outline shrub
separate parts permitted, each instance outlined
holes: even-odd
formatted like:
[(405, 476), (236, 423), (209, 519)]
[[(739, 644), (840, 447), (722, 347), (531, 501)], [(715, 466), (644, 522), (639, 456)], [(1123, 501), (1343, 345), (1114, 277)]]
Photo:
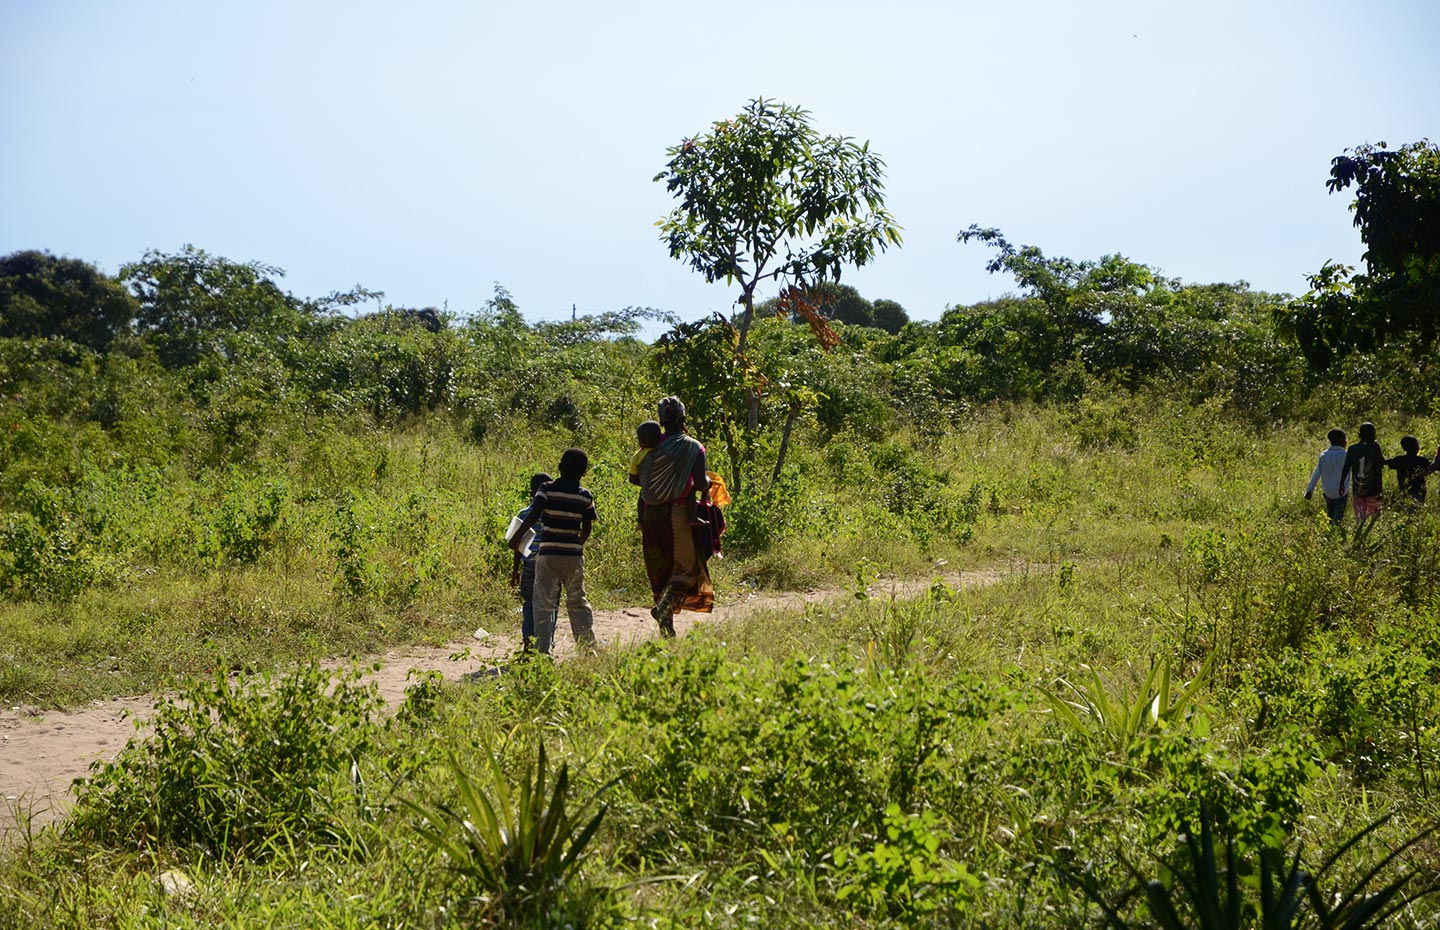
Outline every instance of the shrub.
[(70, 600), (92, 586), (114, 583), (124, 572), (120, 560), (97, 539), (74, 509), (73, 496), (67, 489), (50, 487), (32, 479), (22, 489), (19, 502), (24, 510), (0, 515), (0, 591), (24, 598)]
[(728, 661), (716, 646), (699, 646), (681, 655), (654, 652), (625, 663), (610, 698), (627, 729), (616, 737), (646, 748), (625, 783), (653, 829), (683, 844), (699, 834), (764, 832), (779, 824), (801, 844), (799, 852), (814, 861), (844, 843), (864, 849), (865, 837), (884, 837), (883, 812), (892, 801), (905, 811), (922, 802), (933, 780), (936, 755), (945, 753), (965, 720), (986, 719), (994, 700), (969, 676), (944, 681), (919, 668), (852, 670), (832, 663), (796, 657), (782, 663), (752, 657), (746, 664)]
[(1279, 719), (1304, 726), (1314, 735), (1328, 760), (1343, 765), (1361, 784), (1372, 784), (1388, 777), (1412, 780), (1424, 794), (1440, 760), (1440, 746), (1427, 722), (1433, 719), (1440, 691), (1440, 657), (1432, 640), (1417, 649), (1405, 629), (1390, 626), (1362, 639), (1342, 636), (1327, 637), (1308, 660), (1291, 654), (1258, 661), (1251, 682), (1263, 699), (1264, 724)]
[(917, 815), (904, 814), (895, 803), (886, 806), (882, 835), (868, 849), (860, 850), (848, 846), (837, 849), (832, 858), (840, 886), (835, 897), (842, 902), (852, 900), (863, 912), (897, 917), (930, 913), (941, 910), (953, 911), (959, 903), (968, 900), (979, 890), (980, 880), (963, 865), (940, 855), (941, 817), (926, 809)]
[(382, 704), (373, 684), (362, 684), (358, 668), (335, 676), (312, 663), (277, 680), (243, 675), (232, 682), (220, 671), (212, 681), (192, 681), (157, 706), (149, 737), (132, 740), (112, 763), (97, 763), (90, 778), (80, 782), (78, 805), (66, 831), (109, 845), (152, 848), (164, 843), (192, 847), (212, 856), (264, 856), (275, 844), (337, 844), (343, 838), (332, 810), (330, 784), (336, 776), (356, 773), (356, 761), (370, 744), (372, 719)]

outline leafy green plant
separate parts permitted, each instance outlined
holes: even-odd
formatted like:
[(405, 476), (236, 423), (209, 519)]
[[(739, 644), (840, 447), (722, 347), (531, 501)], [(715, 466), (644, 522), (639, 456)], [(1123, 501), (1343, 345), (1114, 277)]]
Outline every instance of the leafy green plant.
[(371, 554), (373, 528), (363, 524), (357, 511), (358, 503), (353, 494), (348, 496), (335, 507), (335, 524), (330, 536), (335, 559), (335, 572), (338, 592), (351, 598), (383, 595), (385, 588), (384, 570)]
[(358, 786), (357, 763), (371, 742), (371, 722), (382, 702), (373, 684), (363, 683), (361, 669), (332, 674), (311, 663), (281, 678), (242, 676), (232, 682), (220, 670), (212, 680), (190, 682), (157, 706), (149, 737), (132, 740), (113, 762), (96, 763), (89, 778), (80, 782), (77, 810), (66, 828), (69, 833), (111, 845), (153, 847), (163, 844), (189, 846), (214, 856), (264, 856), (280, 837), (286, 845), (338, 843), (344, 837), (332, 807), (331, 779), (347, 775)]
[(223, 494), (215, 511), (215, 546), (221, 559), (237, 564), (254, 563), (273, 545), (289, 494), (286, 481), (272, 479), (264, 481), (248, 479), (237, 472), (229, 479), (232, 486)]
[[(1412, 869), (1378, 888), (1373, 885), (1385, 870), (1435, 830), (1434, 826), (1398, 845), (1349, 887), (1329, 892), (1322, 886), (1341, 858), (1390, 819), (1376, 820), (1349, 839), (1312, 873), (1302, 866), (1302, 846), (1287, 855), (1283, 848), (1263, 847), (1246, 857), (1230, 833), (1219, 834), (1211, 807), (1202, 803), (1197, 824), (1183, 833), (1178, 853), (1159, 867), (1160, 877), (1146, 879), (1137, 868), (1129, 867), (1136, 883), (1116, 901), (1108, 900), (1089, 877), (1065, 868), (1061, 872), (1103, 910), (1105, 926), (1118, 930), (1153, 926), (1166, 930), (1298, 930), (1365, 930), (1387, 926), (1391, 916), (1418, 898), (1440, 890), (1434, 882), (1407, 896), (1405, 892), (1418, 875)], [(1121, 914), (1131, 900), (1143, 897), (1151, 921), (1140, 923)]]
[[(1309, 656), (1279, 656), (1257, 663), (1252, 681), (1264, 698), (1262, 725), (1268, 727), (1273, 719), (1302, 723), (1313, 733), (1327, 759), (1345, 766), (1354, 778), (1367, 785), (1386, 779), (1405, 779), (1428, 795), (1439, 748), (1427, 721), (1433, 719), (1436, 704), (1440, 699), (1440, 658), (1434, 655), (1439, 644), (1412, 642), (1412, 632), (1399, 625), (1388, 625), (1361, 639), (1326, 637)], [(1433, 622), (1427, 614), (1416, 619), (1420, 630)]]
[(458, 808), (442, 804), (431, 807), (406, 799), (403, 804), (425, 821), (418, 833), (432, 848), (446, 856), (448, 869), (466, 895), (462, 905), (475, 920), (498, 918), (514, 921), (545, 916), (552, 918), (568, 904), (586, 903), (577, 886), (580, 863), (608, 809), (603, 804), (586, 820), (585, 816), (598, 794), (579, 805), (575, 811), (566, 810), (571, 788), (567, 762), (560, 765), (547, 794), (548, 765), (544, 743), (539, 744), (537, 763), (523, 773), (515, 790), (496, 756), (487, 756), (487, 784), (478, 784), (452, 756), (448, 762), (459, 792)]
[(72, 492), (65, 488), (52, 487), (32, 479), (21, 490), (18, 503), (25, 509), (9, 513), (0, 512), (0, 591), (35, 599), (72, 600), (92, 586), (112, 584), (122, 576), (122, 563), (90, 529), (81, 515), (76, 513)]
[(854, 902), (862, 911), (896, 917), (931, 913), (941, 909), (952, 908), (979, 890), (980, 880), (963, 865), (941, 855), (938, 831), (942, 825), (939, 816), (928, 810), (915, 814), (904, 813), (896, 803), (886, 806), (883, 822), (883, 834), (867, 850), (845, 845), (835, 850), (832, 860), (837, 878), (842, 884), (836, 893), (837, 900)]
[(740, 664), (712, 645), (700, 645), (677, 653), (646, 655), (629, 662), (605, 699), (625, 724), (615, 729), (615, 740), (645, 747), (627, 774), (624, 795), (634, 806), (625, 812), (641, 822), (635, 843), (647, 855), (670, 859), (679, 850), (734, 837), (751, 837), (758, 843), (778, 824), (795, 837), (795, 854), (816, 866), (839, 845), (867, 848), (859, 832), (882, 833), (881, 814), (891, 802), (906, 810), (922, 806), (940, 781), (955, 743), (971, 722), (989, 717), (996, 704), (993, 693), (968, 676), (942, 677), (913, 662), (896, 669), (876, 663), (866, 670), (796, 655), (783, 662), (758, 657)]
[(1209, 660), (1188, 684), (1173, 689), (1170, 659), (1160, 662), (1152, 660), (1148, 674), (1136, 691), (1121, 683), (1118, 696), (1112, 696), (1112, 689), (1094, 668), (1086, 667), (1090, 677), (1076, 684), (1065, 678), (1056, 679), (1057, 690), (1041, 689), (1055, 718), (1081, 738), (1098, 738), (1110, 750), (1125, 755), (1147, 730), (1171, 728), (1192, 714), (1203, 728), (1203, 715), (1197, 714), (1199, 691), (1210, 669)]

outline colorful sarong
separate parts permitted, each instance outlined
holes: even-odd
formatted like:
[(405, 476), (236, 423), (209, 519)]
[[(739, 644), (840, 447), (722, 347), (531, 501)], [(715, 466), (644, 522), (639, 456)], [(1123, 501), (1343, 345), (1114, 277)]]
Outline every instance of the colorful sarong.
[[(645, 566), (656, 603), (668, 602), (672, 610), (711, 611), (714, 601), (714, 591), (710, 580), (706, 558), (710, 550), (708, 526), (691, 527), (689, 523), (689, 511), (685, 502), (681, 500), (658, 505), (644, 504), (640, 520)], [(697, 539), (700, 533), (706, 534), (706, 540)]]

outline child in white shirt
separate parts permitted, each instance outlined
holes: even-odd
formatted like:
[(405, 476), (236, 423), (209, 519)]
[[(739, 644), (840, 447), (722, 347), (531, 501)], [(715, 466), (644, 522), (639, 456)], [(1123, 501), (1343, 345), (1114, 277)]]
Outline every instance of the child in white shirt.
[(1326, 504), (1327, 515), (1337, 525), (1342, 521), (1345, 511), (1350, 483), (1347, 475), (1342, 482), (1342, 473), (1347, 451), (1346, 445), (1347, 437), (1344, 431), (1338, 428), (1330, 430), (1327, 436), (1331, 444), (1320, 456), (1305, 493), (1306, 500), (1311, 499), (1317, 483), (1321, 485)]

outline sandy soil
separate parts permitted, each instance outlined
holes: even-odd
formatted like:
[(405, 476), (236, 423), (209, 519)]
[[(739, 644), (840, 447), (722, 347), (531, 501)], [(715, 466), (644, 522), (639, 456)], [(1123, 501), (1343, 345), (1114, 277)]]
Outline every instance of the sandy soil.
[[(37, 827), (61, 814), (73, 799), (70, 790), (75, 780), (88, 774), (92, 763), (113, 758), (143, 727), (155, 707), (153, 696), (107, 700), (67, 711), (47, 712), (24, 706), (0, 707), (0, 840), (25, 823)], [(390, 708), (398, 706), (414, 672), (438, 671), (451, 680), (485, 673), (517, 646), (517, 630), (508, 633), (494, 632), (478, 640), (474, 633), (440, 648), (407, 648), (372, 657), (382, 665), (371, 677)], [(843, 592), (824, 590), (753, 596), (718, 606), (709, 616), (683, 612), (675, 616), (676, 634), (684, 636), (695, 623), (718, 623), (761, 610), (784, 608), (800, 609), (804, 604), (842, 596)], [(646, 607), (595, 612), (594, 633), (606, 647), (625, 647), (654, 637), (658, 630)], [(876, 594), (913, 595), (929, 587), (928, 581), (876, 585)], [(575, 651), (562, 607), (555, 654), (561, 660)], [(954, 586), (985, 584), (994, 579), (990, 574), (965, 573), (946, 578)]]

